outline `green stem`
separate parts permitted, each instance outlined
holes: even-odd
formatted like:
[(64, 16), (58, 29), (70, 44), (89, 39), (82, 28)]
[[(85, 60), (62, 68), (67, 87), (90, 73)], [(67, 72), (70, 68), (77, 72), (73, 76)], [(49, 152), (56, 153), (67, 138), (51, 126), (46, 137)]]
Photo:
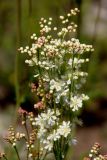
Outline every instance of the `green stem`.
[(38, 160), (40, 159), (40, 154), (39, 156), (40, 148), (40, 141), (38, 139)]
[(29, 140), (29, 134), (26, 122), (25, 122), (24, 126), (25, 128), (28, 140)]
[(47, 155), (47, 150), (46, 152), (42, 160), (46, 160), (45, 159)]
[[(56, 116), (56, 103), (55, 103), (55, 99), (53, 98), (53, 103), (54, 103), (54, 111)], [(54, 94), (54, 93), (53, 93)], [(53, 96), (54, 97), (54, 96)]]
[(73, 92), (73, 88), (74, 84), (72, 83), (74, 83), (73, 79), (73, 75), (74, 63), (74, 53), (72, 53), (72, 67), (71, 72), (72, 70), (71, 76), (71, 80), (70, 78), (71, 82), (69, 89), (69, 101), (71, 97), (71, 92)]
[(74, 53), (73, 51), (72, 58), (72, 70), (71, 83), (71, 92), (75, 91), (74, 90), (74, 82), (73, 78), (74, 68)]
[(62, 157), (63, 150), (62, 152), (62, 136), (61, 139), (59, 141), (60, 153), (60, 159), (64, 159)]
[(27, 151), (27, 160), (29, 159), (29, 148)]
[(19, 154), (16, 146), (14, 146), (14, 147), (18, 160), (21, 160)]
[(55, 142), (54, 143), (54, 151), (55, 159), (58, 160), (62, 160), (62, 150), (61, 141), (60, 140)]
[[(72, 64), (71, 73), (72, 71), (71, 76), (71, 80), (70, 78), (71, 83), (69, 87), (69, 103), (71, 100), (71, 95), (74, 91), (74, 82), (73, 78), (74, 68), (74, 51), (72, 54)], [(70, 104), (69, 105), (69, 115), (70, 121), (72, 121), (71, 117), (71, 113)]]

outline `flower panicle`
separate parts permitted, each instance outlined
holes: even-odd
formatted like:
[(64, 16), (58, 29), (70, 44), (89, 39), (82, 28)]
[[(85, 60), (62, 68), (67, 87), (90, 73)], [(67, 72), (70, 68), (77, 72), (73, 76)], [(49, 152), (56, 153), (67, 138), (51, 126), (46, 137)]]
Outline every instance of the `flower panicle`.
[[(81, 42), (74, 37), (76, 30), (78, 26), (72, 21), (72, 17), (78, 14), (79, 10), (77, 8), (69, 10), (71, 11), (63, 16), (64, 15), (59, 16), (59, 21), (61, 25), (56, 27), (52, 18), (50, 16), (48, 19), (42, 18), (39, 20), (40, 30), (39, 35), (33, 33), (30, 38), (31, 38), (31, 46), (21, 47), (18, 49), (20, 53), (28, 55), (25, 61), (28, 65), (34, 69), (34, 81), (30, 85), (31, 91), (35, 97), (34, 109), (36, 113), (26, 111), (20, 108), (19, 112), (22, 116), (23, 120), (22, 123), (25, 128), (27, 134), (27, 138), (25, 138), (27, 151), (27, 159), (32, 158), (32, 159), (45, 160), (46, 155), (50, 153), (50, 152), (54, 153), (56, 160), (63, 160), (66, 158), (67, 152), (70, 146), (76, 144), (76, 140), (73, 136), (73, 129), (75, 128), (77, 116), (77, 112), (83, 107), (83, 102), (89, 99), (89, 97), (80, 91), (85, 82), (88, 75), (86, 71), (86, 67), (84, 67), (89, 60), (87, 53), (94, 51), (92, 45), (87, 45)], [(14, 147), (18, 141), (25, 136), (25, 134), (17, 133), (14, 131), (13, 127), (9, 127), (9, 134), (6, 141), (10, 142)]]
[(84, 160), (107, 160), (107, 155), (103, 155), (100, 153), (101, 147), (102, 146), (98, 143), (95, 143), (92, 147), (89, 153), (89, 156), (84, 158)]

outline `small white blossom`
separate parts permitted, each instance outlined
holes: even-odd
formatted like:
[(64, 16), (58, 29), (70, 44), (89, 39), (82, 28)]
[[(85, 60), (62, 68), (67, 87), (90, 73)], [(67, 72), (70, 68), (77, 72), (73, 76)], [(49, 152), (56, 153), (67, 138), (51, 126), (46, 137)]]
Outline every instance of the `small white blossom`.
[(89, 100), (89, 97), (87, 95), (83, 94), (81, 96), (82, 100)]
[(37, 135), (39, 136), (37, 137), (41, 139), (41, 142), (44, 137), (47, 130), (46, 130), (42, 125), (39, 130)]
[(44, 148), (49, 151), (51, 151), (53, 147), (53, 142), (51, 141), (46, 141), (48, 140), (44, 141), (45, 147)]
[(56, 116), (53, 110), (49, 109), (48, 109), (46, 113), (41, 113), (40, 116), (39, 114), (37, 118), (35, 118), (36, 124), (37, 125), (44, 128), (49, 128), (49, 126), (53, 126), (54, 125), (56, 120), (57, 120), (57, 117), (55, 117), (60, 115), (60, 114), (58, 110), (56, 110)]
[(71, 97), (70, 101), (71, 99), (70, 103), (70, 107), (72, 110), (73, 111), (78, 111), (80, 107), (81, 109), (82, 105), (82, 99), (81, 98), (77, 96), (75, 96)]
[(50, 81), (50, 90), (52, 90), (56, 89), (56, 91), (60, 91), (62, 86), (62, 84), (57, 82), (53, 79)]
[(57, 131), (60, 135), (65, 137), (65, 138), (70, 134), (71, 130), (70, 125), (70, 121), (67, 122), (63, 121), (62, 125), (60, 125)]
[(48, 136), (47, 139), (50, 140), (56, 141), (57, 140), (60, 138), (60, 134), (55, 130), (54, 129), (53, 133)]
[(57, 29), (57, 27), (54, 27), (53, 30), (56, 31)]
[(63, 21), (64, 17), (65, 16), (60, 16), (60, 20), (61, 18)]

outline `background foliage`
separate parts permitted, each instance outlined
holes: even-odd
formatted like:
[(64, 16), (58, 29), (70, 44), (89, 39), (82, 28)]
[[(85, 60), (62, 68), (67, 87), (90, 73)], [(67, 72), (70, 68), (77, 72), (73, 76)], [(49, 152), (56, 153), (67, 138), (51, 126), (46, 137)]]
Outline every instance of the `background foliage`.
[[(10, 0), (12, 1), (4, 0), (0, 0), (0, 63), (0, 106), (1, 110), (6, 108), (5, 115), (12, 105), (15, 109), (16, 103), (18, 107), (22, 101), (29, 111), (32, 104), (27, 101), (34, 101), (30, 94), (29, 85), (28, 85), (32, 80), (32, 70), (29, 70), (27, 66), (24, 62), (23, 56), (18, 55), (17, 48), (20, 46), (24, 46), (29, 43), (30, 45), (30, 35), (35, 32), (38, 34), (39, 30), (38, 20), (42, 17), (53, 17), (55, 23), (57, 27), (59, 24), (57, 17), (64, 14), (68, 12), (71, 8), (78, 7), (81, 11), (77, 18), (75, 20), (78, 25), (78, 31), (76, 37), (80, 39), (81, 42), (92, 44), (94, 45), (95, 51), (90, 57), (90, 62), (88, 67), (89, 75), (85, 89), (87, 93), (90, 97), (90, 101), (86, 104), (85, 103), (85, 108), (82, 112), (80, 116), (84, 122), (84, 126), (88, 126), (87, 128), (83, 126), (83, 129), (78, 129), (77, 139), (80, 140), (78, 147), (76, 148), (78, 151), (78, 156), (82, 149), (83, 153), (86, 147), (81, 141), (87, 139), (87, 134), (94, 132), (92, 135), (91, 140), (87, 141), (87, 146), (98, 140), (104, 145), (104, 148), (106, 151), (107, 145), (105, 142), (107, 139), (107, 130), (106, 132), (107, 124), (107, 75), (107, 19), (107, 0), (56, 0), (52, 1), (46, 0), (38, 0), (40, 1), (32, 0)], [(0, 112), (4, 114), (4, 111)]]

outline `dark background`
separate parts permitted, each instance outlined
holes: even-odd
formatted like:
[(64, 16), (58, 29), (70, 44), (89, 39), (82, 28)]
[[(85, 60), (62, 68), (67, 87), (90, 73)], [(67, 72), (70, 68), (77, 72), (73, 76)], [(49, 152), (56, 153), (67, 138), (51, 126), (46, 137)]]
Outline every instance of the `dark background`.
[[(77, 131), (76, 136), (78, 143), (76, 147), (74, 147), (74, 155), (75, 159), (81, 159), (82, 156), (87, 153), (87, 152), (92, 144), (97, 141), (100, 142), (103, 147), (102, 152), (107, 153), (107, 0), (50, 0), (0, 0), (0, 137), (4, 134), (12, 120), (14, 110), (19, 104), (19, 102), (25, 102), (31, 100), (33, 101), (29, 89), (29, 84), (32, 80), (32, 70), (28, 68), (24, 61), (25, 57), (19, 55), (17, 50), (20, 46), (24, 46), (30, 43), (30, 35), (35, 32), (38, 33), (39, 31), (39, 27), (38, 22), (41, 17), (53, 17), (55, 25), (58, 25), (58, 17), (68, 12), (71, 8), (78, 7), (81, 11), (75, 19), (75, 21), (78, 25), (77, 33), (76, 37), (79, 38), (82, 43), (91, 44), (94, 46), (95, 52), (90, 55), (90, 62), (87, 69), (89, 74), (86, 84), (84, 88), (85, 92), (90, 96), (90, 100), (85, 104), (81, 113), (80, 116), (83, 122), (83, 127), (77, 127)], [(29, 102), (29, 105), (25, 105), (27, 109), (30, 110), (33, 104)], [(20, 95), (17, 94), (20, 93)]]

